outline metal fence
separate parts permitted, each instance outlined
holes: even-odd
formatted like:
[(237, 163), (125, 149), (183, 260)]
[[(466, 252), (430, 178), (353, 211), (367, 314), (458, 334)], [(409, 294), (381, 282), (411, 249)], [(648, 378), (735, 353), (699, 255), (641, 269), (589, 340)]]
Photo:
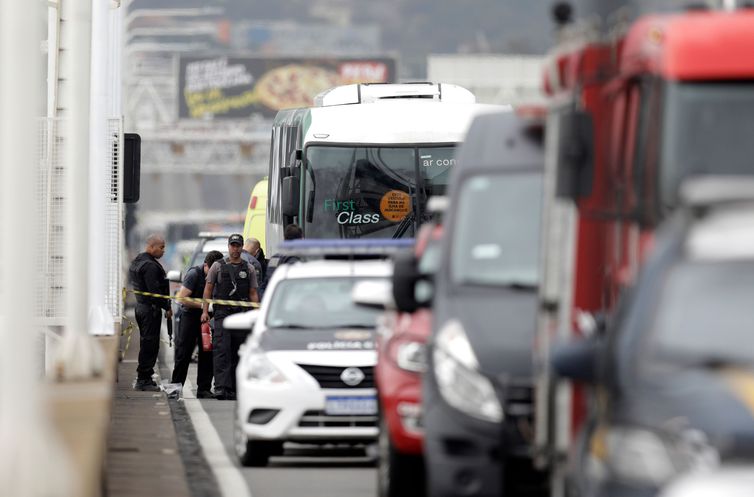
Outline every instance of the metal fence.
[[(39, 123), (38, 177), (35, 201), (41, 237), (40, 257), (31, 259), (37, 261), (38, 292), (36, 300), (36, 311), (45, 326), (64, 326), (66, 281), (65, 260), (65, 200), (64, 191), (65, 171), (62, 154), (63, 146), (62, 120), (55, 118), (42, 118)], [(104, 177), (107, 184), (99, 185), (103, 196), (101, 203), (90, 207), (104, 209), (105, 221), (105, 232), (96, 234), (105, 238), (104, 268), (90, 268), (91, 271), (102, 271), (105, 276), (105, 303), (115, 322), (119, 321), (123, 305), (121, 294), (122, 285), (123, 209), (122, 199), (123, 131), (123, 118), (112, 118), (107, 120), (106, 135), (100, 138), (106, 141), (107, 156), (94, 161), (95, 167), (106, 167), (108, 172)], [(18, 246), (24, 247), (22, 240)]]
[(106, 287), (105, 302), (115, 321), (118, 322), (122, 312), (123, 302), (121, 297), (122, 281), (121, 255), (124, 244), (123, 206), (122, 202), (123, 180), (122, 174), (123, 166), (123, 118), (109, 118), (107, 126), (107, 149), (109, 153), (109, 159), (105, 164), (109, 169), (109, 173), (106, 177), (108, 182), (103, 189), (107, 198), (103, 199), (105, 207), (105, 238), (106, 246), (105, 263)]
[[(64, 315), (65, 272), (64, 255), (65, 246), (64, 235), (64, 169), (62, 157), (63, 146), (60, 119), (52, 118), (40, 119), (39, 134), (39, 146), (38, 176), (36, 198), (37, 219), (39, 223), (38, 231), (41, 235), (41, 257), (33, 259), (38, 261), (37, 275), (38, 279), (36, 306), (37, 315), (41, 317), (44, 324), (62, 326)], [(25, 246), (20, 242), (19, 247)]]

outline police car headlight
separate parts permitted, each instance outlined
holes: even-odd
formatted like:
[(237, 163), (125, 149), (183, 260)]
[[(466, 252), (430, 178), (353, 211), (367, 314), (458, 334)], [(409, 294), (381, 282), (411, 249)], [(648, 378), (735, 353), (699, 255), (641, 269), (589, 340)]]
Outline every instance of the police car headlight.
[(248, 357), (246, 367), (248, 380), (263, 383), (272, 383), (274, 384), (287, 383), (288, 381), (281, 371), (269, 360), (265, 354), (261, 353), (253, 353)]
[(704, 434), (693, 429), (677, 436), (667, 436), (648, 430), (628, 427), (612, 428), (606, 434), (607, 449), (609, 454), (608, 469), (615, 479), (631, 484), (660, 487), (681, 474), (691, 471), (712, 469), (718, 465), (720, 460), (718, 451), (708, 443)]
[(503, 411), (492, 384), (487, 377), (479, 373), (479, 364), (461, 323), (457, 321), (450, 321), (438, 333), (433, 351), (434, 373), (440, 393), (448, 404), (472, 417), (486, 421), (498, 423), (503, 420)]

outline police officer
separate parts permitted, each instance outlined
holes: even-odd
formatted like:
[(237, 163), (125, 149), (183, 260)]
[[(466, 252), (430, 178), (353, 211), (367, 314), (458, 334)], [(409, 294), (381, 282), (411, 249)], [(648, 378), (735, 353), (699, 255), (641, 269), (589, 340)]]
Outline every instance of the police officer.
[[(203, 351), (201, 343), (201, 324), (202, 304), (188, 301), (178, 301), (180, 306), (176, 315), (178, 326), (175, 343), (175, 363), (171, 382), (185, 384), (194, 347), (199, 346), (197, 382), (197, 398), (212, 398), (211, 387), (213, 375), (213, 351)], [(190, 297), (201, 298), (205, 287), (206, 275), (212, 265), (223, 257), (221, 252), (214, 250), (207, 254), (202, 265), (193, 266), (187, 271), (177, 297)]]
[[(228, 257), (215, 262), (210, 268), (207, 277), (203, 297), (207, 299), (229, 300), (259, 302), (258, 298), (256, 273), (252, 266), (241, 258), (243, 238), (240, 234), (232, 234), (228, 240)], [(232, 314), (249, 310), (249, 308), (215, 304), (214, 309), (213, 358), (215, 382), (215, 397), (220, 400), (235, 400), (235, 370), (239, 360), (238, 351), (249, 331), (224, 330), (223, 319)], [(205, 322), (209, 320), (208, 303), (203, 303), (201, 321)]]
[[(263, 267), (260, 262), (256, 257), (251, 254), (251, 250), (253, 249), (253, 238), (250, 238), (245, 241), (241, 254), (241, 258), (250, 264), (255, 270), (258, 284), (260, 284), (263, 280)], [(260, 298), (261, 301), (261, 295)]]
[[(140, 348), (138, 358), (137, 379), (134, 385), (134, 390), (145, 391), (159, 391), (159, 388), (152, 378), (159, 350), (160, 334), (162, 311), (164, 310), (166, 319), (172, 319), (172, 312), (169, 299), (147, 296), (136, 294), (135, 316), (140, 332)], [(139, 254), (133, 261), (129, 269), (129, 277), (134, 290), (169, 296), (169, 285), (164, 269), (158, 261), (165, 253), (165, 239), (159, 235), (153, 234), (147, 237), (145, 251)]]

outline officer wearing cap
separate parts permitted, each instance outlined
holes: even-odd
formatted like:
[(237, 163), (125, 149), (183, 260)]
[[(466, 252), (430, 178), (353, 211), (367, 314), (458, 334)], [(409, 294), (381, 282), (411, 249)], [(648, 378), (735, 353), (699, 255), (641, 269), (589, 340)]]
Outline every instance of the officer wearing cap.
[[(233, 234), (228, 239), (228, 250), (229, 256), (216, 262), (211, 266), (207, 275), (203, 296), (204, 299), (213, 299), (252, 302), (258, 302), (257, 281), (256, 272), (250, 264), (241, 258), (241, 253), (244, 242), (241, 234)], [(235, 400), (235, 369), (238, 363), (238, 351), (248, 332), (224, 329), (223, 322), (226, 317), (235, 313), (246, 311), (250, 308), (230, 305), (214, 304), (213, 358), (216, 398), (220, 400)], [(201, 322), (209, 321), (208, 303), (202, 303)]]
[[(172, 318), (172, 312), (168, 298), (154, 297), (136, 294), (136, 300), (135, 315), (140, 334), (140, 348), (138, 358), (137, 379), (134, 385), (134, 390), (147, 391), (159, 391), (159, 388), (152, 378), (159, 350), (161, 321), (163, 309), (168, 320)], [(132, 262), (129, 269), (129, 278), (135, 291), (164, 295), (169, 296), (169, 285), (164, 269), (158, 261), (165, 253), (165, 239), (159, 235), (153, 234), (147, 237), (145, 251), (139, 254)]]

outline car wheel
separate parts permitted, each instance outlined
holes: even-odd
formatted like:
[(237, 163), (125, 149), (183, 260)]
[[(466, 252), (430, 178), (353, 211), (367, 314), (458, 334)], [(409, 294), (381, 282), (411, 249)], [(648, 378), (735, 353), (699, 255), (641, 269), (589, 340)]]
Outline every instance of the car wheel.
[(248, 439), (241, 429), (239, 421), (237, 419), (234, 424), (234, 443), (236, 454), (241, 465), (245, 467), (263, 467), (267, 465), (275, 444), (265, 441), (253, 441)]
[(410, 454), (402, 454), (393, 446), (387, 424), (381, 415), (378, 442), (379, 455), (377, 473), (378, 497), (413, 497), (425, 495), (425, 476), (423, 460), (421, 456)]

